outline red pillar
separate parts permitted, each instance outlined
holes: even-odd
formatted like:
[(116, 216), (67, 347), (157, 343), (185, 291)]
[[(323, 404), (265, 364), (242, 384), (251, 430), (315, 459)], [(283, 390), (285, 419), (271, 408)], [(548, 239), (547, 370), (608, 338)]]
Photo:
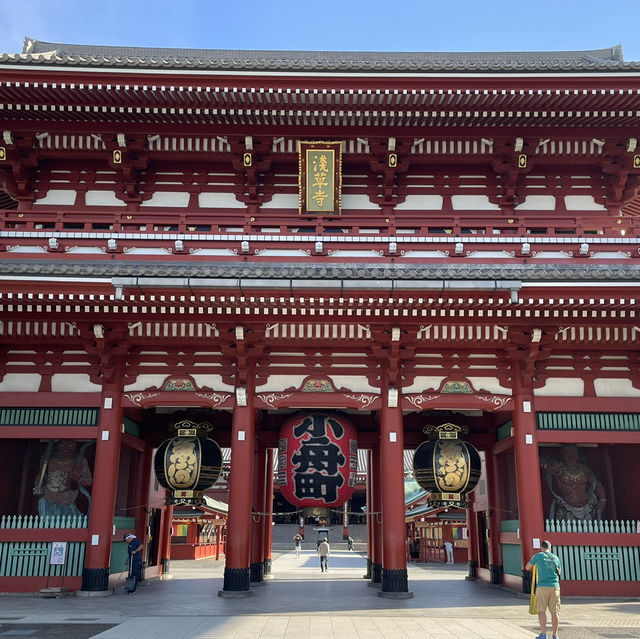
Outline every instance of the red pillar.
[(404, 492), (404, 475), (403, 420), (400, 396), (396, 389), (384, 388), (383, 403), (380, 422), (380, 463), (382, 482), (381, 490), (382, 502), (382, 587), (380, 595), (401, 598), (409, 598), (414, 595), (408, 591), (406, 552), (406, 538)]
[(249, 589), (250, 577), (249, 573), (250, 555), (251, 519), (255, 428), (255, 417), (253, 409), (253, 393), (248, 389), (238, 389), (237, 393), (242, 391), (242, 396), (246, 397), (245, 405), (240, 405), (236, 402), (232, 421), (231, 466), (229, 494), (229, 508), (227, 529), (226, 556), (223, 590), (219, 591), (219, 596), (249, 596), (253, 593)]
[(380, 462), (380, 450), (378, 445), (371, 450), (372, 464), (372, 486), (371, 490), (373, 506), (372, 522), (372, 583), (379, 584), (382, 582), (382, 560), (383, 556), (382, 537), (382, 508)]
[(524, 566), (532, 554), (539, 549), (544, 532), (543, 511), (540, 468), (533, 394), (531, 387), (525, 387), (521, 381), (519, 365), (513, 364), (513, 391), (514, 411), (513, 415), (514, 431), (514, 447), (519, 515), (519, 535), (521, 547), (523, 591), (528, 592), (530, 588), (530, 573), (524, 570)]
[(373, 551), (373, 537), (372, 533), (373, 519), (372, 514), (373, 510), (372, 489), (372, 451), (368, 450), (366, 455), (367, 465), (366, 488), (366, 514), (367, 536), (367, 564), (366, 573), (364, 576), (365, 579), (372, 579), (372, 567), (373, 563), (372, 559)]
[(216, 526), (216, 549), (215, 560), (219, 560), (221, 548), (222, 546), (222, 532), (223, 528), (221, 525), (217, 525), (219, 526)]
[(264, 558), (263, 576), (271, 575), (272, 555), (271, 545), (272, 547), (273, 519), (272, 515), (273, 509), (274, 483), (274, 461), (275, 449), (269, 448), (266, 452), (265, 492), (264, 511), (266, 514), (264, 520), (263, 538), (264, 548), (263, 554)]
[(486, 467), (488, 488), (487, 493), (490, 497), (489, 508), (489, 540), (491, 583), (496, 585), (502, 583), (503, 564), (502, 555), (502, 548), (500, 542), (501, 514), (504, 509), (504, 505), (500, 489), (502, 482), (497, 455), (491, 451), (487, 451)]
[[(478, 537), (479, 531), (477, 523), (477, 514), (474, 509), (474, 493), (472, 492), (466, 495), (469, 506), (466, 512), (466, 521), (468, 536), (468, 546), (467, 550), (468, 566), (468, 579), (475, 579), (477, 575), (478, 560), (479, 554), (479, 545), (481, 541)], [(451, 532), (450, 527), (448, 531), (449, 540), (454, 541), (450, 538)]]
[(163, 510), (162, 531), (161, 558), (161, 576), (166, 578), (170, 576), (171, 543), (171, 538), (173, 518), (173, 506), (168, 506)]
[(96, 449), (88, 529), (88, 537), (82, 577), (82, 591), (92, 592), (108, 590), (110, 557), (118, 473), (123, 413), (121, 403), (121, 388), (119, 383), (104, 384), (101, 396), (101, 404), (100, 419)]
[(255, 453), (254, 460), (253, 494), (252, 505), (251, 541), (250, 582), (262, 582), (263, 576), (264, 542), (263, 544), (264, 526), (265, 474), (265, 449), (263, 445), (258, 445)]
[[(151, 477), (153, 462), (154, 449), (150, 446), (146, 445), (144, 451), (141, 455), (137, 452), (132, 458), (132, 463), (136, 464), (142, 457), (142, 463), (139, 465), (138, 470), (139, 475), (136, 479), (136, 484), (132, 503), (138, 505), (147, 505), (150, 503), (151, 485)], [(144, 543), (143, 558), (145, 555), (147, 543), (147, 529), (149, 521), (149, 506), (140, 508), (135, 511), (136, 529), (136, 534), (140, 540)], [(148, 558), (149, 561), (154, 558)]]

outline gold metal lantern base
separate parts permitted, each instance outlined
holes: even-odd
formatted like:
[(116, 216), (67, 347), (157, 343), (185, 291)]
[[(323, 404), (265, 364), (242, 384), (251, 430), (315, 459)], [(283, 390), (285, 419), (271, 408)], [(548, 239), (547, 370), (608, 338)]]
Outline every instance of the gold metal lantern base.
[(203, 491), (185, 490), (174, 490), (169, 493), (167, 501), (167, 505), (189, 505), (196, 506), (205, 504)]
[(465, 497), (465, 495), (460, 493), (452, 493), (432, 492), (428, 498), (429, 505), (435, 508), (446, 507), (465, 508), (469, 508), (469, 504)]

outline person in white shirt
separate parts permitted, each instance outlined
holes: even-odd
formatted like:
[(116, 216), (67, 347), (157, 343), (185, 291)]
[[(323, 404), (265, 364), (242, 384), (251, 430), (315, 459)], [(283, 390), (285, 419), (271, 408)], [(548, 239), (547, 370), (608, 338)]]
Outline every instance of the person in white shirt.
[(449, 564), (454, 564), (453, 545), (451, 541), (445, 541), (444, 544), (445, 549), (446, 553), (446, 563)]
[(330, 548), (327, 539), (323, 538), (318, 546), (318, 555), (320, 559), (320, 566), (322, 572), (328, 571), (328, 558), (330, 555)]

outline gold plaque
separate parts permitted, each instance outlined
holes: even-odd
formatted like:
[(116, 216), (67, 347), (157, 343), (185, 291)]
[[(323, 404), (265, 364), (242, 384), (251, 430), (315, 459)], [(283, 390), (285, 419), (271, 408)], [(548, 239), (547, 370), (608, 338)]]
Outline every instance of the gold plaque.
[(299, 213), (325, 214), (341, 214), (341, 156), (342, 142), (299, 142)]

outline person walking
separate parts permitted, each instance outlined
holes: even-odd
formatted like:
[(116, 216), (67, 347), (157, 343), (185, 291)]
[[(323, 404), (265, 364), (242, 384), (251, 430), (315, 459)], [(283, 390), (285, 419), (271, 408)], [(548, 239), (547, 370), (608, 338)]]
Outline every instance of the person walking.
[(444, 546), (446, 554), (446, 563), (451, 565), (454, 564), (453, 543), (448, 540), (444, 542)]
[(553, 639), (558, 639), (559, 614), (561, 605), (559, 580), (561, 572), (559, 557), (551, 552), (551, 543), (544, 539), (541, 544), (541, 552), (535, 553), (526, 565), (526, 569), (530, 571), (536, 566), (538, 571), (538, 582), (536, 590), (536, 606), (540, 628), (540, 633), (537, 639), (547, 639), (547, 619), (546, 610), (548, 609), (551, 615), (552, 635)]
[(323, 538), (318, 546), (318, 555), (320, 559), (320, 566), (322, 572), (328, 571), (328, 558), (330, 555), (330, 549), (329, 544), (326, 538)]
[(347, 541), (348, 551), (352, 551), (353, 549), (354, 539), (350, 536), (349, 535)]
[(301, 547), (302, 537), (299, 533), (294, 536), (294, 541), (296, 554), (296, 558), (300, 558), (301, 554)]
[(143, 546), (141, 541), (132, 533), (126, 533), (124, 539), (128, 544), (129, 568), (128, 577), (134, 577), (133, 589), (128, 589), (129, 595), (134, 593), (141, 578), (142, 560), (142, 552)]

